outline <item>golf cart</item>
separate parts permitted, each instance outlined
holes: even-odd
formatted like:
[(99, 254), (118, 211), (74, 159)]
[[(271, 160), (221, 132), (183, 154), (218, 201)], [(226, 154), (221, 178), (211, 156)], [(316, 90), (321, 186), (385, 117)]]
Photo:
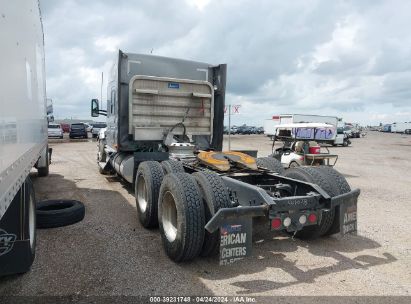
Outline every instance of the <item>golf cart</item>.
[[(280, 161), (283, 167), (288, 168), (303, 166), (317, 166), (321, 165), (334, 166), (338, 159), (338, 155), (332, 154), (331, 155), (327, 147), (321, 147), (319, 143), (326, 143), (331, 144), (334, 142), (336, 135), (336, 131), (333, 125), (321, 123), (294, 123), (292, 124), (287, 124), (277, 125), (273, 143), (273, 152), (272, 157)], [(278, 148), (274, 150), (274, 144), (278, 141), (282, 142), (282, 147)]]

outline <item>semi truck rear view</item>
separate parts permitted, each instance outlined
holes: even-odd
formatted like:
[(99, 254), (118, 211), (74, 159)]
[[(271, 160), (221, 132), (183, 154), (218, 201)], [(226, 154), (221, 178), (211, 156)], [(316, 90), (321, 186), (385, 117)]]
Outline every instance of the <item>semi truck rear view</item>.
[(276, 231), (285, 231), (300, 238), (311, 239), (338, 233), (344, 234), (356, 232), (356, 217), (358, 189), (352, 190), (342, 175), (330, 167), (303, 167), (285, 170), (277, 159), (267, 157), (255, 158), (237, 151), (222, 151), (226, 72), (226, 64), (217, 65), (163, 57), (119, 52), (109, 81), (107, 109), (101, 111), (97, 98), (91, 101), (91, 116), (107, 115), (107, 129), (99, 133), (97, 160), (100, 172), (104, 174), (115, 172), (134, 186), (138, 221), (146, 228), (159, 227), (165, 252), (175, 262), (191, 260), (198, 256), (209, 256), (220, 252), (220, 265), (230, 264), (251, 254), (252, 217), (264, 217), (267, 221), (267, 228)]
[(49, 156), (47, 142), (47, 124), (43, 32), (38, 1), (23, 1), (18, 5), (9, 1), (1, 0), (0, 36), (1, 45), (0, 68), (0, 181), (0, 275), (25, 272), (29, 270), (35, 256), (36, 234), (36, 205), (33, 186), (29, 176), (30, 168), (37, 167), (39, 177), (48, 175), (49, 165)]

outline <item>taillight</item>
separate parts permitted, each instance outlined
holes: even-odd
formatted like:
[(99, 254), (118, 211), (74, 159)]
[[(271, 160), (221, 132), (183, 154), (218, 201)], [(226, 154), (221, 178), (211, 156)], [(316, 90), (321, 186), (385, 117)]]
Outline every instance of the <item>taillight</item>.
[(280, 218), (275, 218), (271, 220), (271, 225), (272, 229), (277, 229), (281, 228), (282, 224), (282, 222)]
[(308, 221), (311, 223), (315, 223), (317, 220), (317, 218), (316, 214), (313, 213), (308, 216)]

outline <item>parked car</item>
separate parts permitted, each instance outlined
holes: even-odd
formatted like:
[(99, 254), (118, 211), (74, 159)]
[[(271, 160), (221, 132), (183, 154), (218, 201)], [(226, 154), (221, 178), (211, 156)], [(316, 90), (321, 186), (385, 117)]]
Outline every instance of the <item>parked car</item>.
[(91, 132), (93, 127), (92, 125), (88, 123), (84, 123), (86, 128), (87, 133), (88, 132)]
[(403, 132), (406, 134), (411, 134), (411, 129), (407, 129)]
[(48, 127), (48, 137), (50, 138), (57, 137), (61, 139), (63, 139), (63, 131), (60, 125), (58, 124), (49, 124)]
[(391, 124), (387, 124), (385, 125), (384, 125), (381, 131), (382, 132), (387, 132), (391, 133)]
[(61, 123), (60, 125), (64, 133), (69, 133), (70, 131), (70, 124), (65, 123)]
[(107, 127), (106, 123), (93, 123), (92, 126), (92, 131), (91, 129), (92, 137), (94, 138), (98, 136), (100, 129), (105, 128)]
[(71, 124), (69, 136), (71, 139), (74, 138), (87, 138), (87, 134), (86, 127), (83, 123), (74, 123), (76, 124)]
[(234, 127), (231, 127), (231, 134), (237, 134), (238, 132), (238, 128), (236, 126), (232, 126)]
[(238, 127), (237, 132), (238, 134), (247, 135), (249, 134), (253, 134), (253, 127), (251, 127), (243, 125), (243, 126)]

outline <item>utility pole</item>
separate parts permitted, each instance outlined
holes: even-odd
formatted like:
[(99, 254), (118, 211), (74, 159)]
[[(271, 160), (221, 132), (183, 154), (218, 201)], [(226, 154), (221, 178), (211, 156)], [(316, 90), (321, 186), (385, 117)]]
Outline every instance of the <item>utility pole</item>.
[(101, 84), (100, 99), (100, 109), (103, 109), (103, 102), (102, 98), (103, 82), (103, 71), (101, 74)]
[(229, 104), (228, 109), (229, 122), (228, 127), (228, 150), (231, 151), (231, 104)]

